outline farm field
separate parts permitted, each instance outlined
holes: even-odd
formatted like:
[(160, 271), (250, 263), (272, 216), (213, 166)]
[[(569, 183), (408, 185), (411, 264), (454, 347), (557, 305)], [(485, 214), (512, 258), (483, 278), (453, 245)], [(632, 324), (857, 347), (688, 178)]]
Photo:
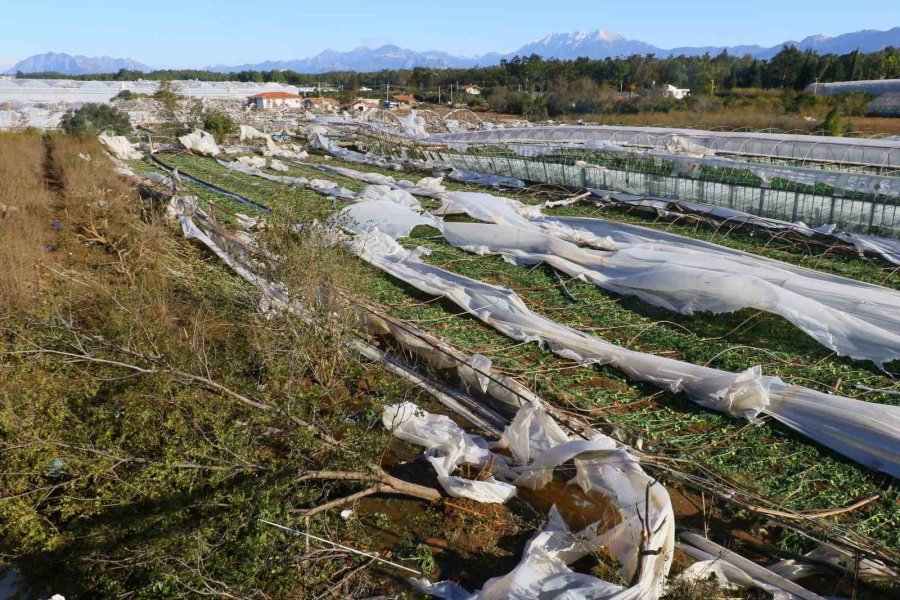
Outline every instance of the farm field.
[[(678, 526), (700, 531), (760, 564), (812, 551), (820, 540), (849, 542), (890, 563), (899, 560), (900, 496), (891, 477), (868, 469), (765, 416), (754, 424), (700, 407), (685, 396), (633, 381), (614, 366), (582, 366), (535, 343), (516, 342), (464, 312), (448, 299), (427, 295), (327, 243), (320, 228), (342, 205), (325, 194), (229, 170), (213, 159), (179, 151), (156, 154), (165, 165), (269, 208), (269, 214), (181, 177), (177, 193), (192, 196), (222, 232), (241, 232), (248, 217), (266, 222), (251, 230), (268, 279), (285, 283), (306, 313), (329, 316), (313, 323), (291, 312), (265, 316), (258, 311), (258, 292), (164, 218), (171, 184), (133, 184), (116, 174), (97, 142), (64, 136), (5, 135), (0, 142), (14, 156), (5, 193), (18, 204), (39, 197), (23, 223), (15, 210), (0, 221), (8, 253), (16, 231), (29, 231), (14, 260), (33, 266), (5, 277), (5, 332), (0, 389), (4, 401), (3, 550), (24, 578), (57, 589), (81, 589), (104, 597), (134, 589), (141, 597), (213, 594), (288, 596), (341, 593), (353, 598), (384, 592), (415, 598), (403, 579), (411, 573), (476, 589), (512, 568), (554, 502), (571, 518), (580, 510), (564, 501), (566, 466), (549, 487), (497, 505), (441, 496), (439, 482), (417, 446), (397, 440), (380, 424), (383, 407), (406, 400), (491, 438), (491, 432), (460, 418), (423, 390), (376, 362), (361, 359), (344, 345), (356, 334), (360, 307), (374, 307), (399, 322), (430, 334), (463, 353), (490, 358), (491, 369), (536, 393), (558, 418), (572, 418), (641, 451), (641, 466), (669, 492)], [(756, 366), (790, 384), (885, 405), (899, 406), (896, 380), (872, 363), (838, 357), (782, 318), (759, 310), (682, 315), (563, 276), (548, 265), (519, 266), (452, 247), (434, 227), (420, 226), (399, 241), (406, 249), (427, 248), (426, 264), (514, 291), (534, 313), (632, 350), (736, 372)], [(545, 209), (548, 215), (600, 218), (662, 230), (891, 289), (900, 287), (900, 277), (889, 263), (783, 237), (650, 218), (642, 213), (581, 203)], [(830, 573), (800, 580), (817, 594), (880, 598), (896, 593), (896, 583), (866, 583), (848, 574)], [(353, 193), (366, 187), (359, 180), (288, 161), (279, 176), (330, 180)], [(432, 170), (402, 173), (313, 153), (307, 163), (417, 180)], [(578, 570), (624, 586), (616, 558), (596, 552), (578, 563)], [(446, 375), (384, 337), (367, 339), (433, 379), (452, 385)], [(556, 186), (495, 193), (533, 206), (572, 195)], [(727, 597), (714, 583), (671, 586), (667, 598)], [(370, 553), (357, 555), (278, 530), (267, 522)], [(136, 173), (169, 174), (157, 163), (132, 159), (127, 166)], [(444, 180), (447, 191), (486, 191), (480, 187)], [(676, 549), (672, 577), (692, 561)], [(465, 467), (460, 473), (477, 480), (486, 475)], [(422, 207), (435, 210), (440, 202), (422, 197)], [(247, 556), (235, 570), (233, 556)]]
[[(880, 495), (886, 479), (868, 472), (772, 422), (755, 427), (700, 409), (683, 398), (631, 383), (613, 368), (581, 369), (533, 345), (514, 344), (447, 303), (428, 298), (379, 273), (367, 272), (362, 286), (370, 299), (389, 308), (392, 314), (429, 331), (463, 349), (488, 356), (500, 371), (531, 384), (544, 400), (587, 418), (618, 427), (632, 440), (640, 439), (644, 448), (655, 449), (687, 473), (741, 489), (774, 505), (800, 512), (815, 512), (847, 503), (849, 489), (855, 499)], [(892, 381), (874, 368), (836, 357), (801, 335), (779, 317), (748, 311), (727, 315), (676, 316), (632, 299), (623, 299), (585, 283), (572, 281), (561, 284), (549, 267), (522, 268), (488, 257), (475, 258), (438, 240), (431, 228), (418, 228), (405, 243), (406, 247), (425, 246), (431, 250), (428, 262), (477, 279), (506, 286), (519, 294), (535, 311), (583, 330), (595, 332), (625, 347), (737, 371), (756, 364), (786, 380), (824, 391), (834, 391), (876, 402), (896, 404)], [(165, 157), (167, 164), (276, 208), (283, 202), (320, 219), (332, 206), (320, 196), (227, 171), (210, 159), (182, 155)], [(847, 255), (810, 254), (808, 248), (786, 243), (782, 245), (735, 232), (716, 241), (742, 250), (896, 288), (898, 281), (889, 267)], [(889, 525), (898, 519), (896, 498), (889, 494), (847, 516), (816, 522), (817, 527), (864, 535), (885, 548), (897, 546)], [(711, 232), (604, 211), (603, 216), (623, 219), (702, 238), (712, 237)], [(786, 530), (766, 541), (787, 550), (800, 550), (804, 541)], [(313, 178), (320, 174), (314, 170), (292, 166), (289, 176)], [(329, 177), (348, 189), (361, 189), (360, 182), (333, 176)], [(558, 212), (594, 216), (596, 209), (567, 208)], [(519, 201), (538, 202), (538, 198), (518, 193)], [(678, 490), (678, 475), (671, 478)]]

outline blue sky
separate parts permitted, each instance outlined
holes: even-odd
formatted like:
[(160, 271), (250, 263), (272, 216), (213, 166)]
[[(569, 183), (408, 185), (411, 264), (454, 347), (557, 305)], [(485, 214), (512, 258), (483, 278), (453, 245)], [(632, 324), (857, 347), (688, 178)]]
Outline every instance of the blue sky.
[(512, 50), (552, 32), (605, 29), (662, 47), (753, 44), (770, 45), (819, 33), (833, 35), (863, 29), (887, 29), (900, 24), (899, 0), (866, 0), (859, 4), (833, 0), (756, 0), (738, 3), (731, 0), (570, 0), (558, 3), (541, 0), (462, 0), (433, 2), (406, 0), (157, 0), (150, 2), (121, 0), (0, 0), (0, 67), (6, 67), (27, 56), (50, 51), (92, 56), (105, 55), (133, 58), (153, 66), (197, 67), (212, 64), (233, 64), (308, 57), (325, 49), (346, 50), (363, 45), (391, 43), (417, 50), (439, 50), (468, 55)]

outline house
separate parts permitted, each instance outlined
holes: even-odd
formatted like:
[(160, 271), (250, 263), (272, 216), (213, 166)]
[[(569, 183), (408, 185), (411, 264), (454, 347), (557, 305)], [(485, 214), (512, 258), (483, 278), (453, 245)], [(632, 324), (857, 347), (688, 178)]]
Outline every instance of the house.
[(350, 110), (353, 112), (364, 112), (367, 110), (378, 109), (381, 103), (376, 99), (358, 98), (350, 105)]
[(298, 108), (302, 107), (304, 99), (298, 95), (286, 92), (274, 91), (276, 92), (265, 92), (248, 97), (248, 104), (258, 109), (263, 110), (279, 107), (294, 108)]
[(668, 83), (661, 91), (663, 96), (670, 98), (681, 100), (691, 94), (689, 89), (678, 88)]
[(308, 110), (316, 110), (326, 112), (332, 112), (338, 110), (340, 106), (340, 104), (338, 100), (334, 98), (324, 97), (305, 98), (302, 106)]
[(394, 95), (392, 98), (394, 103), (400, 108), (409, 108), (415, 105), (416, 101), (414, 96), (406, 94), (402, 94), (398, 95)]
[(481, 89), (477, 86), (473, 84), (468, 84), (462, 88), (464, 92), (469, 95), (477, 96), (481, 95)]

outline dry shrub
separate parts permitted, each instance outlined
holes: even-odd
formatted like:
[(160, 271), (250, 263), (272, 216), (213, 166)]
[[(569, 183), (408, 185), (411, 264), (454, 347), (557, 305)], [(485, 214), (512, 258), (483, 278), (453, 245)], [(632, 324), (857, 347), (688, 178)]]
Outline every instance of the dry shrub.
[[(115, 273), (125, 278), (125, 283), (134, 284), (139, 273), (148, 269), (172, 244), (171, 236), (155, 214), (148, 211), (131, 183), (115, 171), (114, 165), (95, 139), (83, 139), (72, 136), (57, 135), (52, 138), (52, 164), (61, 184), (62, 225), (71, 233), (69, 250), (77, 260), (102, 263), (106, 266), (113, 265)], [(88, 250), (93, 250), (95, 254), (93, 258), (84, 254)], [(102, 258), (96, 255), (97, 250), (101, 251)]]
[(41, 138), (32, 134), (0, 134), (0, 314), (5, 314), (23, 307), (33, 298), (40, 275), (40, 264), (48, 257), (47, 246), (51, 241), (52, 222), (51, 197), (44, 179), (43, 166), (45, 153)]

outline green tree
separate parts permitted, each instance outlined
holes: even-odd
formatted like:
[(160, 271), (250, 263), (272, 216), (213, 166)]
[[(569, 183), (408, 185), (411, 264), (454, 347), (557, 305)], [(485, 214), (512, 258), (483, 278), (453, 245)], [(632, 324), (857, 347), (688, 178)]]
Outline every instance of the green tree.
[(70, 110), (63, 116), (60, 126), (65, 132), (83, 136), (96, 135), (104, 131), (118, 135), (126, 135), (132, 131), (132, 127), (127, 115), (110, 105), (104, 104), (88, 103), (75, 110)]
[(154, 93), (153, 98), (161, 102), (168, 113), (173, 113), (177, 110), (178, 100), (178, 95), (175, 90), (174, 86), (170, 80), (164, 79), (160, 81), (158, 89), (156, 93)]
[(223, 112), (218, 110), (208, 110), (203, 113), (202, 120), (202, 129), (214, 135), (216, 139), (221, 141), (224, 137), (237, 133), (238, 127), (234, 120), (230, 116)]

